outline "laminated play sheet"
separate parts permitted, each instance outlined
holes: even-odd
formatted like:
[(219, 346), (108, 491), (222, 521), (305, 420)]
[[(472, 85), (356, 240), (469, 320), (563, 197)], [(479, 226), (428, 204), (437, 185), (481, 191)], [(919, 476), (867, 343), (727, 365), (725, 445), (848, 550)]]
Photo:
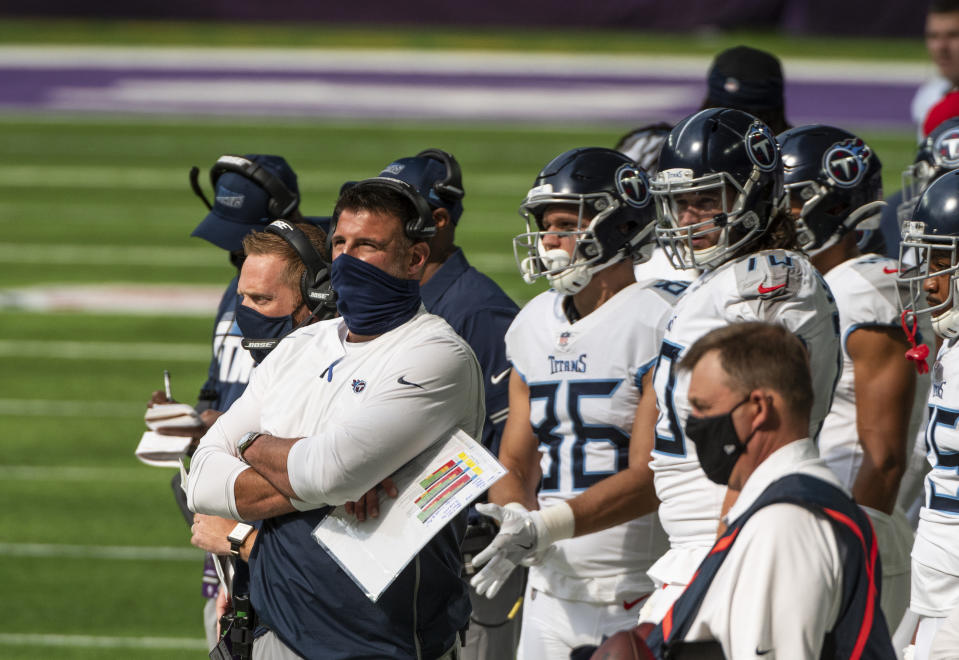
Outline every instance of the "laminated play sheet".
[(392, 477), (400, 494), (394, 499), (381, 494), (379, 517), (359, 522), (341, 506), (336, 507), (315, 529), (313, 535), (373, 602), (377, 599), (429, 540), (459, 513), (507, 472), (491, 453), (460, 429), (451, 435), (439, 441), (401, 468)]

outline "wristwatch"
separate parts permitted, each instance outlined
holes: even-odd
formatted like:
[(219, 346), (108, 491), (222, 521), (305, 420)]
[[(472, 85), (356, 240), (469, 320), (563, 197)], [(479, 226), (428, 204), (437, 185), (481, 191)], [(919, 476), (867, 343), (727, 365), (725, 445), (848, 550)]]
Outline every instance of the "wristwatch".
[(240, 548), (255, 528), (249, 524), (240, 522), (232, 530), (227, 537), (230, 543), (230, 552), (234, 557), (238, 557)]
[(251, 431), (242, 436), (237, 446), (241, 458), (244, 453), (263, 433), (256, 431)]

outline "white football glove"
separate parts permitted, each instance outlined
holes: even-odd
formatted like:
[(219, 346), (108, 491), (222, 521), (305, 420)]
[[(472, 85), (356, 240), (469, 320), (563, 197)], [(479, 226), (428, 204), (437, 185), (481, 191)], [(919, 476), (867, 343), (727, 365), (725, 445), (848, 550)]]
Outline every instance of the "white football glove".
[(512, 502), (503, 507), (490, 503), (480, 503), (476, 505), (477, 511), (500, 522), (500, 530), (488, 546), (474, 557), (472, 562), (475, 567), (487, 565), (471, 579), (471, 584), (479, 594), (491, 599), (496, 595), (517, 565), (534, 565), (540, 563), (552, 547), (553, 537), (544, 521), (540, 511), (529, 511), (519, 503)]

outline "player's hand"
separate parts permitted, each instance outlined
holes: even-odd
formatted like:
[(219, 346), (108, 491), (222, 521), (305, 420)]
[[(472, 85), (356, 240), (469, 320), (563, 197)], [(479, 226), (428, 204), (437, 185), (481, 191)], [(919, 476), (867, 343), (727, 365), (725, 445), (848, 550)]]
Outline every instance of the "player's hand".
[(215, 516), (196, 513), (194, 517), (194, 521), (191, 529), (191, 544), (208, 552), (219, 555), (231, 555), (231, 546), (227, 537), (236, 525), (237, 521)]
[(147, 408), (150, 408), (157, 404), (172, 403), (176, 402), (173, 400), (167, 399), (165, 392), (162, 390), (156, 390), (152, 392), (151, 398), (147, 405)]
[(218, 589), (215, 605), (217, 633), (218, 640), (222, 635), (220, 620), (230, 606), (231, 602), (225, 588), (221, 584)]
[(514, 569), (519, 565), (531, 565), (540, 562), (551, 545), (551, 541), (546, 533), (538, 511), (529, 512), (520, 503), (512, 502), (503, 507), (490, 503), (480, 503), (476, 505), (477, 511), (492, 518), (500, 523), (500, 531), (487, 547), (473, 558), (474, 567), (485, 566), (471, 579), (471, 584), (479, 594), (491, 598), (496, 595)]
[(379, 500), (378, 489), (382, 488), (390, 498), (396, 498), (398, 495), (398, 491), (392, 479), (388, 477), (377, 486), (375, 486), (365, 494), (357, 502), (346, 502), (344, 506), (347, 513), (355, 516), (359, 522), (365, 521), (367, 517), (377, 518), (379, 514)]

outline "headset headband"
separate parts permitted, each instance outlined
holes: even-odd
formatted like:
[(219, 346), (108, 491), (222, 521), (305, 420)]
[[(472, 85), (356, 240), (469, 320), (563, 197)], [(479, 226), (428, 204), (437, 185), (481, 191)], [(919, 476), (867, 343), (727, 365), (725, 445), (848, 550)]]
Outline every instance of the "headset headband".
[(264, 230), (281, 237), (291, 246), (298, 255), (305, 267), (305, 271), (300, 282), (300, 287), (304, 302), (312, 312), (324, 304), (335, 309), (335, 298), (330, 289), (330, 271), (328, 261), (322, 257), (302, 230), (283, 220), (275, 220)]
[(431, 158), (440, 162), (446, 167), (446, 174), (444, 179), (433, 184), (432, 189), (442, 200), (451, 203), (456, 203), (465, 197), (460, 166), (453, 155), (443, 150), (435, 148), (429, 148), (418, 153), (416, 157)]
[[(341, 194), (358, 186), (386, 188), (400, 194), (412, 203), (416, 211), (417, 217), (404, 223), (404, 233), (410, 239), (416, 241), (425, 241), (435, 236), (437, 230), (430, 206), (416, 188), (402, 180), (388, 177), (373, 177), (356, 182), (351, 185), (345, 183), (341, 190)], [(339, 212), (332, 218), (329, 236), (332, 238), (338, 220)]]

